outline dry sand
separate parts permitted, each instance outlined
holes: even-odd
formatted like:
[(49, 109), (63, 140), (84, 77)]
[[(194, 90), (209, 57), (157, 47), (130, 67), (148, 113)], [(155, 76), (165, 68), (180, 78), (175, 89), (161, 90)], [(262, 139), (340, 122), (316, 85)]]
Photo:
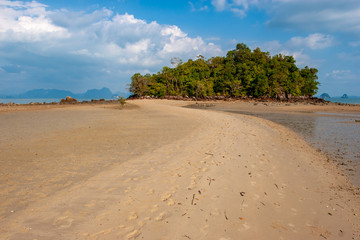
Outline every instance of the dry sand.
[(50, 108), (42, 111), (44, 107), (0, 111), (0, 165), (0, 239), (217, 239), (221, 240), (240, 239), (359, 239), (360, 213), (360, 197), (345, 177), (319, 153), (292, 132), (271, 122), (253, 117), (227, 113), (181, 108), (184, 102), (131, 100), (131, 105), (136, 107), (119, 110), (117, 106), (71, 106)]

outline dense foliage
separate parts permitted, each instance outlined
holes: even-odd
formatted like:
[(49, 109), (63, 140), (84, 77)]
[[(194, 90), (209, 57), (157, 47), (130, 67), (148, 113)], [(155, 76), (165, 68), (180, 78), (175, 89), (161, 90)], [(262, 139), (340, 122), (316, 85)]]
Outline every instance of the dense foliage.
[(142, 75), (138, 73), (134, 74), (131, 79), (130, 92), (139, 97), (144, 96), (153, 96), (157, 97), (174, 96), (185, 96), (201, 98), (209, 96), (223, 96), (240, 97), (244, 96), (263, 97), (283, 97), (288, 98), (292, 96), (313, 96), (318, 91), (317, 69), (306, 67), (300, 70), (295, 64), (295, 59), (291, 56), (284, 56), (280, 54), (271, 57), (268, 52), (263, 52), (258, 48), (252, 51), (244, 44), (237, 44), (236, 49), (228, 52), (226, 57), (215, 57), (205, 60), (200, 54), (195, 61), (191, 59), (184, 63), (177, 59), (173, 59), (172, 63), (176, 65), (174, 68), (164, 67), (161, 72), (151, 75), (150, 74)]

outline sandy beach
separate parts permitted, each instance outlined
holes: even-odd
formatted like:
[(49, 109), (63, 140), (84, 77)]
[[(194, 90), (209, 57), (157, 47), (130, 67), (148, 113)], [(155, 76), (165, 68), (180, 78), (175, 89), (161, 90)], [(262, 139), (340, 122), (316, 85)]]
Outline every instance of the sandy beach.
[[(188, 102), (162, 100), (131, 100), (124, 109), (116, 105), (86, 105), (19, 107), (0, 108), (0, 239), (24, 240), (29, 239), (204, 239), (228, 240), (249, 239), (360, 239), (360, 203), (359, 192), (333, 163), (297, 135), (286, 128), (269, 121), (246, 115), (198, 109), (183, 108)], [(275, 107), (282, 111), (287, 111), (292, 108), (299, 112), (314, 111), (331, 112), (356, 110), (340, 106), (281, 106)], [(253, 110), (253, 104), (249, 104), (249, 110)]]

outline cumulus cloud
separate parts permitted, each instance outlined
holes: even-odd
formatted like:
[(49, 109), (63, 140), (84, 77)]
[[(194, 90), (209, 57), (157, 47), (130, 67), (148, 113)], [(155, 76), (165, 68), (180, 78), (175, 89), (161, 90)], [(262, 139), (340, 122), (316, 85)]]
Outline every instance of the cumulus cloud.
[(52, 23), (51, 19), (46, 16), (47, 15), (45, 5), (34, 2), (23, 2), (15, 1), (15, 2), (3, 0), (4, 1), (0, 1), (0, 41), (10, 41), (8, 42), (17, 41), (41, 41), (45, 40), (67, 38), (72, 35), (64, 28), (57, 26)]
[(29, 2), (0, 0), (0, 69), (0, 83), (12, 86), (21, 85), (25, 88), (65, 88), (76, 91), (81, 91), (90, 88), (108, 86), (115, 90), (122, 90), (129, 81), (131, 75), (136, 72), (158, 72), (163, 65), (170, 65), (171, 57), (179, 57), (186, 60), (201, 54), (207, 57), (224, 54), (220, 47), (212, 43), (208, 43), (200, 37), (190, 37), (177, 26), (160, 24), (156, 22), (147, 22), (130, 14), (118, 14), (106, 9), (100, 9), (90, 13), (69, 11), (65, 9), (53, 10), (48, 10), (47, 6), (36, 2)]

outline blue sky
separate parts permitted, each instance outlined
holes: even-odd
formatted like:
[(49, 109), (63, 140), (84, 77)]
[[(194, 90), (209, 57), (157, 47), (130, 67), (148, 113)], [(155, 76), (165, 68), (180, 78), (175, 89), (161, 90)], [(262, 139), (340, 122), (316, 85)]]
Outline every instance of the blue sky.
[(192, 0), (165, 1), (125, 0), (102, 1), (96, 0), (54, 0), (20, 1), (0, 0), (0, 94), (14, 94), (37, 88), (55, 89), (63, 89), (81, 93), (88, 89), (108, 87), (114, 92), (125, 91), (132, 75), (137, 72), (143, 73), (154, 73), (160, 71), (163, 66), (170, 65), (171, 57), (179, 57), (185, 61), (200, 54), (208, 58), (214, 56), (223, 56), (238, 43), (244, 43), (253, 49), (258, 47), (273, 54), (281, 53), (294, 56), (299, 67), (309, 66), (319, 68), (320, 93), (326, 92), (333, 96), (345, 94), (360, 96), (360, 1), (356, 0), (339, 1), (335, 0)]

